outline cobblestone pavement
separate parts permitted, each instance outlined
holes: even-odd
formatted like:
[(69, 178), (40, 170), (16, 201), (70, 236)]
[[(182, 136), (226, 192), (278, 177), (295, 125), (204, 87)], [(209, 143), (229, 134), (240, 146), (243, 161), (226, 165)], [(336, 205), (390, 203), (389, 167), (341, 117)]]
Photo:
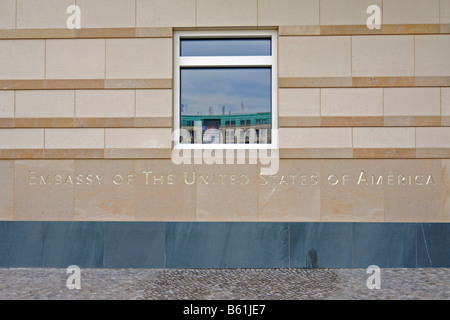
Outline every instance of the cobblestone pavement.
[(434, 269), (381, 269), (381, 289), (368, 290), (366, 283), (369, 276), (364, 269), (166, 269), (81, 269), (81, 289), (69, 290), (65, 284), (70, 274), (66, 274), (66, 269), (0, 269), (0, 300), (26, 299), (62, 299), (66, 300), (79, 299), (87, 300), (132, 299), (167, 300), (199, 299), (216, 300), (260, 300), (269, 299), (274, 300), (285, 299), (289, 300), (312, 299), (423, 299), (450, 300), (450, 268)]

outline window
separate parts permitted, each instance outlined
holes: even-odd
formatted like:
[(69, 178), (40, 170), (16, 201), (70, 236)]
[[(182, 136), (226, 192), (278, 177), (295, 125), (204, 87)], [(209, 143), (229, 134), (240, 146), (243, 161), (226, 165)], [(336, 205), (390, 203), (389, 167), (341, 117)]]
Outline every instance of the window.
[[(195, 139), (181, 134), (175, 145), (190, 148), (240, 148), (277, 147), (277, 87), (277, 31), (253, 30), (255, 31), (181, 31), (175, 33), (174, 94), (174, 129), (191, 130), (193, 122)], [(259, 139), (239, 139), (242, 135), (263, 138)], [(212, 142), (211, 136), (215, 137)]]

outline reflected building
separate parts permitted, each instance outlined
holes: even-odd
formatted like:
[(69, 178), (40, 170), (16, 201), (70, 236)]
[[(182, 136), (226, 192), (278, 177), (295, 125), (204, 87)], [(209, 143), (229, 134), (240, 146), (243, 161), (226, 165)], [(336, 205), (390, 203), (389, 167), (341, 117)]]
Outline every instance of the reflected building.
[[(191, 139), (190, 143), (194, 143), (195, 143), (194, 139), (196, 127), (201, 128), (202, 132), (202, 142), (211, 141), (208, 135), (214, 132), (213, 130), (218, 130), (223, 138), (225, 144), (242, 143), (270, 143), (271, 139), (270, 129), (271, 129), (271, 112), (265, 112), (265, 113), (222, 115), (183, 115), (181, 121), (181, 128), (185, 129), (189, 132)], [(252, 139), (252, 130), (256, 136), (255, 135), (255, 140)], [(216, 139), (212, 143), (218, 143), (220, 142)], [(182, 141), (186, 143), (190, 142)]]

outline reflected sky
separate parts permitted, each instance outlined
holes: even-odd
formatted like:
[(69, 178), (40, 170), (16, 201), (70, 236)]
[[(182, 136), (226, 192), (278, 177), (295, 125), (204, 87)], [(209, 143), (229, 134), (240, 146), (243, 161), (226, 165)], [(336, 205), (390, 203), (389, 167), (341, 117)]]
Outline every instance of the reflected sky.
[(183, 68), (181, 71), (181, 115), (200, 115), (243, 114), (259, 113), (271, 111), (271, 68)]
[(183, 39), (181, 42), (181, 56), (252, 56), (271, 55), (271, 39)]

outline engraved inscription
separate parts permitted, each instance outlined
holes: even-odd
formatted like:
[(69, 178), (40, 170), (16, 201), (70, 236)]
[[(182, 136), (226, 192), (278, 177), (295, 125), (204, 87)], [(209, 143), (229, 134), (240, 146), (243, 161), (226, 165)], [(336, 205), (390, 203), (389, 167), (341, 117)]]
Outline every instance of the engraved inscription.
[[(117, 174), (106, 176), (102, 173), (77, 174), (51, 173), (45, 173), (34, 171), (29, 171), (28, 176), (28, 185), (33, 186), (53, 186), (76, 185), (82, 186), (99, 185), (106, 183), (111, 183), (116, 186), (137, 184), (145, 186), (152, 186), (181, 184), (188, 185), (227, 185), (231, 186), (236, 185), (248, 186), (253, 178), (245, 174), (221, 173), (209, 174), (199, 173), (195, 171), (185, 171), (181, 177), (174, 174), (163, 174), (149, 170), (146, 170), (139, 173)], [(322, 179), (318, 173), (298, 173), (270, 175), (259, 174), (257, 183), (262, 186), (292, 186), (296, 185), (307, 186), (312, 186), (319, 185), (321, 181), (332, 186), (345, 186), (349, 185), (366, 186), (381, 186), (385, 185), (394, 186), (427, 186), (436, 184), (432, 174), (423, 173), (413, 174), (371, 174), (361, 169), (359, 175), (341, 174), (342, 175), (332, 174), (324, 175)]]

